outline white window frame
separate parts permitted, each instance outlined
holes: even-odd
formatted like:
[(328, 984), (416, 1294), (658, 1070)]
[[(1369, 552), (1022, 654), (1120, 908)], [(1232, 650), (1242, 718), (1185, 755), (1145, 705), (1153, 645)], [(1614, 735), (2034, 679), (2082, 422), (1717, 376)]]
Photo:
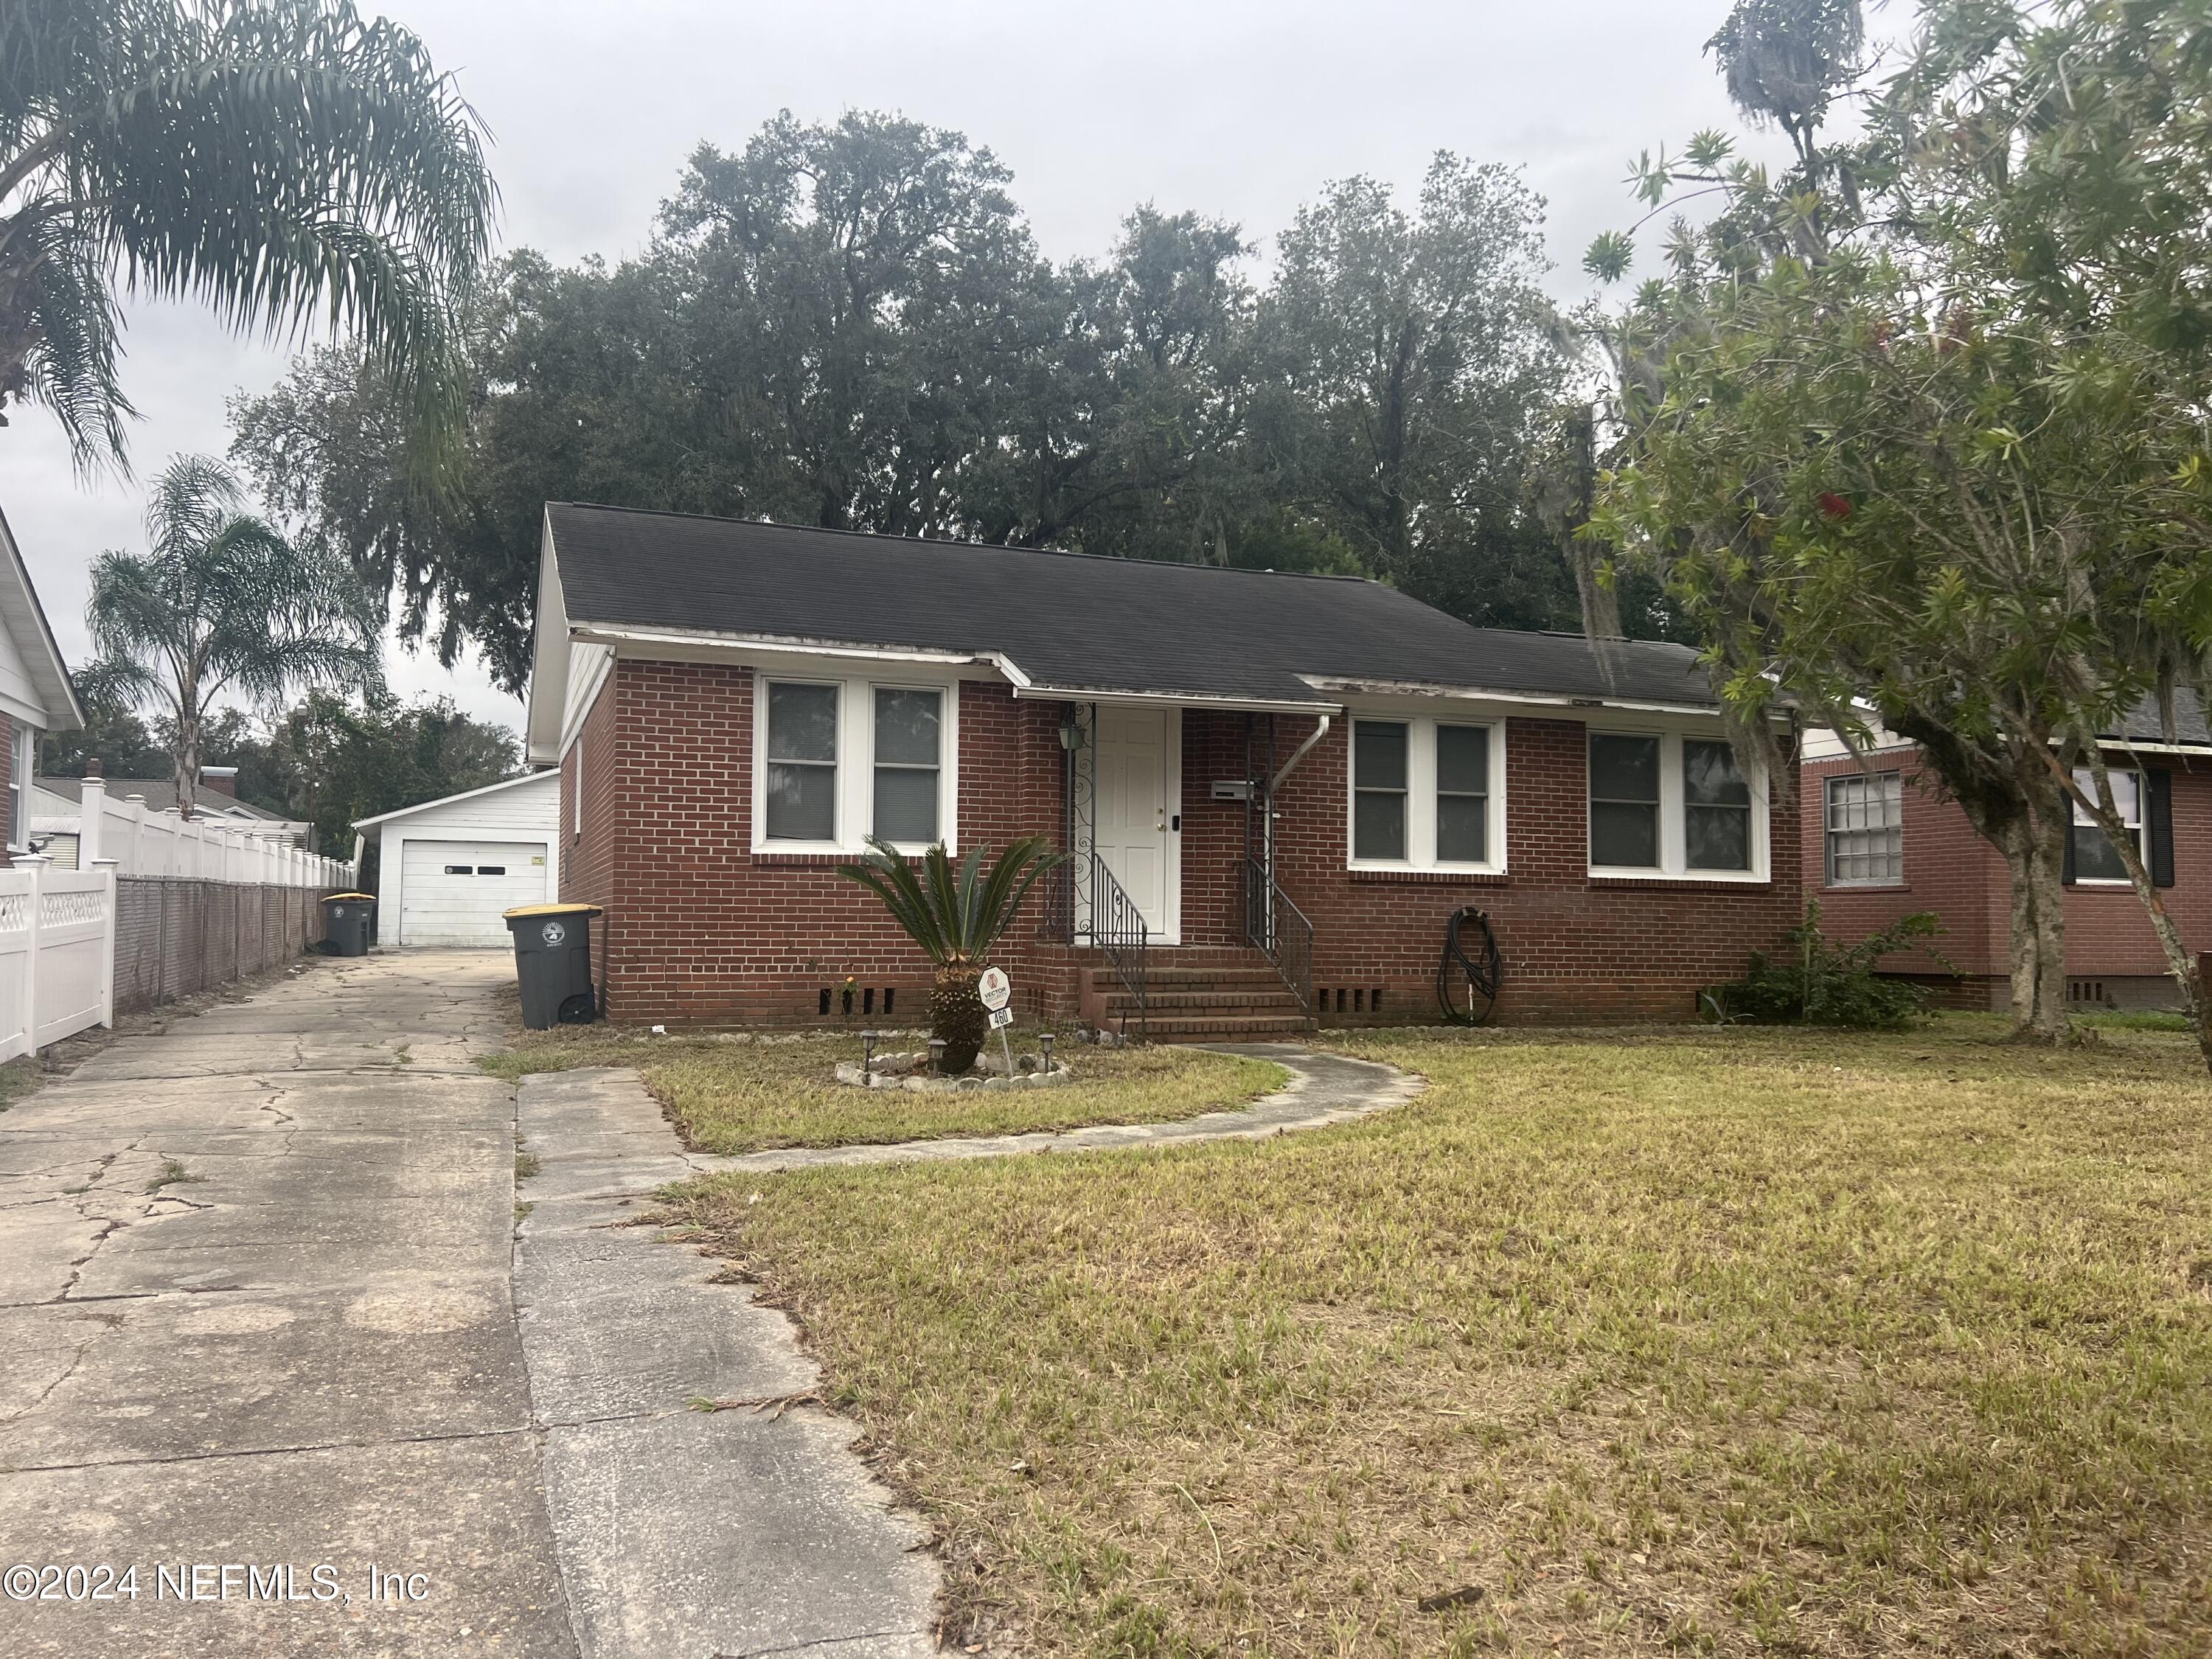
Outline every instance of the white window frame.
[[(1499, 875), (1506, 872), (1506, 732), (1504, 718), (1486, 714), (1418, 714), (1380, 710), (1349, 712), (1346, 723), (1346, 853), (1348, 869), (1358, 871), (1406, 871)], [(1407, 857), (1401, 860), (1362, 859), (1355, 855), (1357, 785), (1356, 736), (1358, 724), (1396, 724), (1407, 727)], [(1481, 728), (1487, 732), (1487, 790), (1485, 818), (1486, 859), (1479, 862), (1440, 860), (1437, 854), (1437, 729), (1439, 726)]]
[(38, 730), (20, 720), (11, 720), (11, 748), (9, 781), (9, 817), (6, 844), (10, 852), (28, 852), (30, 839), (28, 812), (33, 758), (38, 738)]
[[(874, 694), (878, 689), (934, 692), (940, 696), (938, 829), (949, 851), (957, 851), (958, 681), (901, 674), (895, 676), (839, 676), (795, 667), (791, 672), (762, 668), (755, 672), (752, 785), (749, 842), (755, 854), (858, 854), (866, 851), (866, 837), (873, 823), (874, 744)], [(833, 836), (828, 841), (805, 841), (766, 836), (769, 687), (777, 684), (831, 686), (839, 691)], [(894, 843), (902, 853), (920, 854), (926, 843)]]
[[(1905, 884), (1905, 868), (1903, 772), (1899, 769), (1867, 772), (1853, 771), (1832, 775), (1823, 780), (1820, 802), (1824, 886), (1838, 890), (1875, 890), (1900, 887)], [(1876, 877), (1841, 878), (1836, 874), (1838, 857), (1836, 837), (1844, 835), (1866, 835), (1885, 830), (1894, 832), (1897, 844), (1896, 874)], [(1898, 815), (1896, 824), (1839, 828), (1833, 823), (1838, 785), (1880, 786), (1886, 796), (1893, 791)]]
[(1601, 737), (1656, 738), (1660, 744), (1659, 863), (1655, 866), (1602, 866), (1588, 861), (1588, 875), (1600, 878), (1731, 883), (1755, 885), (1771, 881), (1771, 791), (1764, 767), (1756, 767), (1745, 775), (1750, 799), (1751, 868), (1741, 871), (1693, 869), (1687, 867), (1683, 743), (1726, 741), (1721, 733), (1711, 728), (1694, 729), (1613, 720), (1585, 726), (1583, 808), (1586, 861), (1589, 859), (1590, 791), (1588, 767), (1590, 740)]
[[(2148, 869), (2150, 860), (2148, 832), (2148, 783), (2146, 773), (2135, 768), (2107, 767), (2107, 776), (2116, 781), (2124, 775), (2134, 778), (2135, 822), (2130, 825), (2138, 858)], [(2120, 878), (2085, 876), (2080, 873), (2078, 854), (2073, 860), (2077, 871), (2070, 884), (2078, 887), (2126, 889), (2133, 884), (2124, 873)], [(2069, 799), (2069, 836), (2079, 829), (2102, 830), (2079, 804)], [(2096, 793), (2094, 772), (2086, 767), (2074, 769), (2074, 780), (2085, 793), (2094, 798)]]

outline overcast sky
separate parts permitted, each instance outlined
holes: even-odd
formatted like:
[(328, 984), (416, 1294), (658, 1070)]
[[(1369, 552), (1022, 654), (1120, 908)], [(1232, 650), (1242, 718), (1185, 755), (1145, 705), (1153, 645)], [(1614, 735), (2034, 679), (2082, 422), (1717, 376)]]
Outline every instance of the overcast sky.
[[(507, 246), (532, 245), (562, 260), (636, 252), (690, 149), (703, 138), (732, 149), (779, 109), (826, 120), (848, 107), (886, 109), (963, 132), (1004, 161), (1044, 251), (1056, 258), (1104, 252), (1122, 215), (1139, 202), (1227, 216), (1264, 246), (1324, 180), (1365, 173), (1411, 193), (1436, 149), (1520, 166), (1547, 201), (1555, 289), (1577, 295), (1579, 253), (1594, 234), (1632, 218), (1622, 179), (1635, 153), (1734, 119), (1702, 46), (1727, 12), (1726, 0), (1123, 0), (1113, 5), (1004, 0), (387, 0), (389, 12), (419, 33), (489, 126)], [(50, 417), (24, 408), (0, 434), (0, 499), (68, 659), (84, 660), (86, 566), (103, 548), (138, 546), (142, 492), (136, 483), (76, 478)], [(144, 417), (131, 432), (131, 458), (142, 479), (178, 452), (226, 449), (225, 399), (273, 383), (288, 354), (227, 337), (191, 308), (131, 307), (125, 384)], [(403, 694), (449, 693), (473, 714), (518, 724), (521, 709), (474, 669), (453, 674), (395, 648), (389, 675)]]

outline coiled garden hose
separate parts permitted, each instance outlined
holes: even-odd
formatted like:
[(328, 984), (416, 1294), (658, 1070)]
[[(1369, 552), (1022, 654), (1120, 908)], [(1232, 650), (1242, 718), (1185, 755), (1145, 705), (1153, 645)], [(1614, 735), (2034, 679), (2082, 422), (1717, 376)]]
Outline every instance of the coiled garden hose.
[[(1492, 1012), (1504, 971), (1503, 957), (1486, 912), (1471, 906), (1455, 910), (1449, 921), (1437, 980), (1437, 1001), (1445, 1018), (1455, 1024), (1474, 1025), (1485, 1022)], [(1474, 936), (1471, 949), (1468, 935), (1471, 929)]]

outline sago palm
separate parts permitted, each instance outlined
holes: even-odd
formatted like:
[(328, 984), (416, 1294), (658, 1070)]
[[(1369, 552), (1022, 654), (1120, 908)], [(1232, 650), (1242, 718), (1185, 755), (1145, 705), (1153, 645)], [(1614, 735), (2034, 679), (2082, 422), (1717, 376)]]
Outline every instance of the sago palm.
[(179, 804), (189, 814), (194, 803), (205, 720), (217, 700), (228, 696), (270, 706), (296, 691), (316, 687), (370, 688), (380, 684), (380, 612), (374, 599), (340, 556), (295, 548), (270, 525), (241, 511), (243, 494), (234, 477), (214, 460), (188, 456), (176, 459), (155, 480), (146, 516), (149, 551), (142, 556), (110, 550), (93, 562), (87, 621), (100, 659), (79, 678), (88, 690), (155, 705), (172, 720)]
[(973, 1064), (987, 1034), (988, 1020), (976, 990), (985, 956), (1005, 933), (1036, 879), (1066, 857), (1041, 835), (1012, 842), (985, 874), (982, 846), (971, 848), (956, 870), (942, 842), (923, 854), (920, 877), (908, 859), (890, 843), (871, 836), (863, 863), (840, 866), (840, 873), (878, 894), (896, 921), (936, 964), (928, 1012), (933, 1035), (945, 1042), (943, 1062), (948, 1072), (963, 1072)]
[(381, 19), (364, 20), (347, 0), (0, 0), (0, 406), (30, 399), (52, 408), (82, 465), (124, 459), (123, 420), (132, 412), (118, 381), (118, 289), (153, 297), (198, 299), (239, 331), (282, 333), (320, 319), (354, 333), (430, 433), (457, 428), (465, 388), (453, 315), (489, 251), (495, 198), (475, 117), (412, 33)]

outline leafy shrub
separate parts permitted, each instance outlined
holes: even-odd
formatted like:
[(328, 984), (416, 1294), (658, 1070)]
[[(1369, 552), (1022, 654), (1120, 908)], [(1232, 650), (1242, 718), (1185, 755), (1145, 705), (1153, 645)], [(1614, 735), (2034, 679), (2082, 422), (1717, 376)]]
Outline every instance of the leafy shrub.
[(1934, 966), (1954, 975), (1956, 969), (1926, 943), (1944, 931), (1938, 917), (1926, 911), (1908, 915), (1854, 945), (1839, 947), (1820, 931), (1819, 900), (1809, 899), (1804, 920), (1789, 933), (1794, 960), (1775, 961), (1753, 952), (1745, 978), (1711, 988), (1700, 994), (1701, 1007), (1717, 1023), (1803, 1024), (1859, 1029), (1901, 1030), (1925, 1013), (1932, 993), (1925, 985), (1876, 973), (1876, 962), (1918, 941)]

